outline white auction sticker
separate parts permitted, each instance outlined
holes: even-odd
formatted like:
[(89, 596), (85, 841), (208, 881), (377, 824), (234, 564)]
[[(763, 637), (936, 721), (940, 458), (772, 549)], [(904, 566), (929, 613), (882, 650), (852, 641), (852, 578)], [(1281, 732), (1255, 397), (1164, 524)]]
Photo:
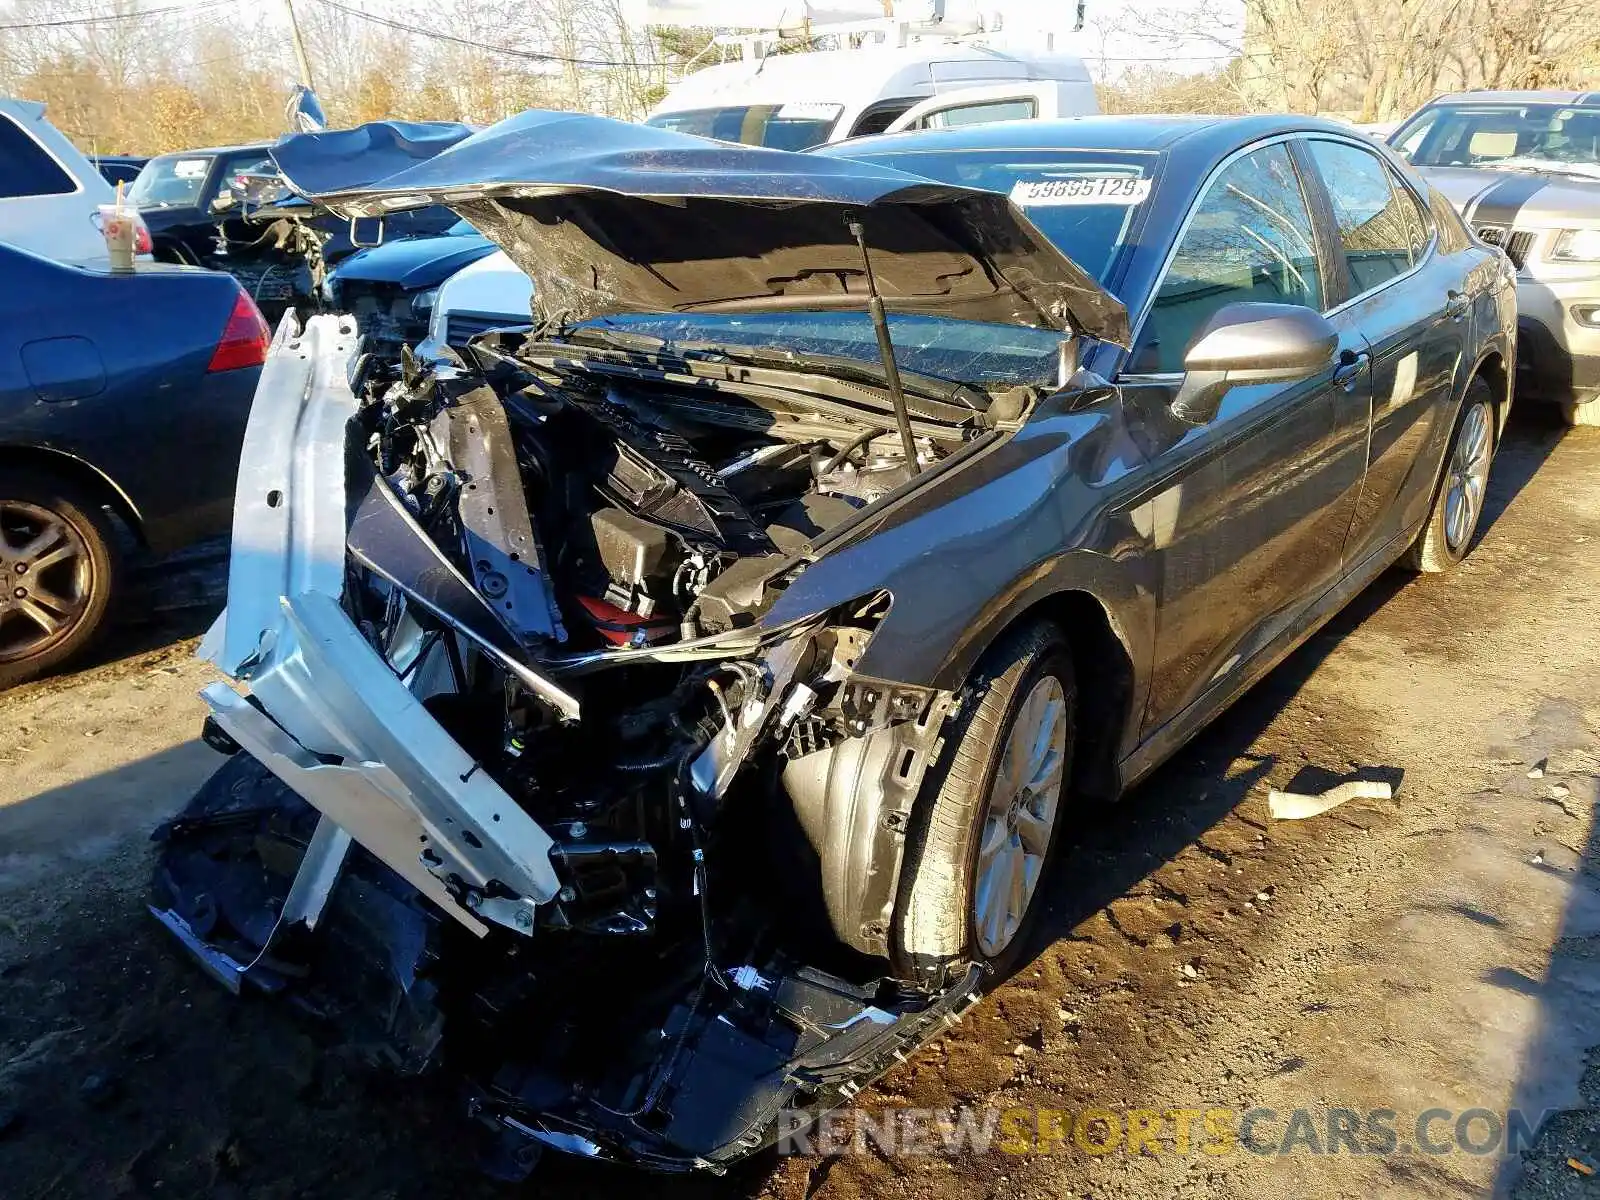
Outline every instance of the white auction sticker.
[(1020, 206), (1116, 205), (1129, 206), (1141, 203), (1149, 194), (1152, 182), (1147, 178), (1128, 175), (1100, 175), (1035, 179), (1018, 179), (1010, 193), (1010, 200)]

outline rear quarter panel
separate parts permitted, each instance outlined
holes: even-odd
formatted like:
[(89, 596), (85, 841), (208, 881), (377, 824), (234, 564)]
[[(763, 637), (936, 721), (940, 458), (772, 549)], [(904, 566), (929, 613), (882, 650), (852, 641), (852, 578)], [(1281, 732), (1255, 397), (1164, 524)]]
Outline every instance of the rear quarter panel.
[(69, 267), (0, 245), (0, 274), (9, 284), (0, 294), (0, 453), (42, 449), (82, 461), (111, 482), (133, 510), (147, 543), (159, 551), (228, 529), (239, 449), (259, 368), (207, 373), (207, 367), (239, 291), (230, 276), (154, 263), (121, 275)]

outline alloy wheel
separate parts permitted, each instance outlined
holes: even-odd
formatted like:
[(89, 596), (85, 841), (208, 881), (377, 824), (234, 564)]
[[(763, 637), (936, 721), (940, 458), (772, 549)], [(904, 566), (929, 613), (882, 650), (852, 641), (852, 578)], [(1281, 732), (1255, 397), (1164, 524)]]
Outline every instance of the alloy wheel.
[(978, 949), (990, 959), (1003, 951), (1016, 935), (1036, 891), (1058, 813), (1067, 743), (1068, 713), (1063, 687), (1055, 677), (1047, 674), (1036, 681), (1016, 710), (989, 797), (977, 854), (972, 921)]
[(83, 534), (56, 512), (27, 502), (0, 499), (0, 663), (13, 662), (39, 655), (70, 636), (83, 620), (89, 606), (94, 580), (93, 560)]
[(1451, 456), (1446, 493), (1444, 531), (1450, 553), (1458, 555), (1463, 552), (1475, 529), (1482, 510), (1491, 460), (1492, 439), (1488, 406), (1480, 402), (1473, 405), (1464, 416)]

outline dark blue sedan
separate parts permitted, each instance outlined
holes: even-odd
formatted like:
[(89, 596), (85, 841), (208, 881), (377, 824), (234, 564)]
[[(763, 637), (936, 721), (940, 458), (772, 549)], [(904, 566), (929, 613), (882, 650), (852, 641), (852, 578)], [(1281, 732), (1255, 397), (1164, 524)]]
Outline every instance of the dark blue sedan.
[(118, 586), (118, 557), (112, 514), (145, 546), (159, 553), (228, 529), (240, 442), (270, 334), (257, 309), (229, 275), (162, 264), (140, 264), (136, 272), (120, 275), (67, 266), (0, 243), (0, 446), (0, 689), (44, 673), (84, 649), (101, 628)]

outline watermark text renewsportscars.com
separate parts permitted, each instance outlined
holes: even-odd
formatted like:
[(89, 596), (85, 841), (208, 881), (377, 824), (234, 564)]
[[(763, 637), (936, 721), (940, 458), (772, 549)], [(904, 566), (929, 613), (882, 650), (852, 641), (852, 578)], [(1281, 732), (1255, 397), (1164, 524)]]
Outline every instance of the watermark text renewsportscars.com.
[(1265, 1158), (1334, 1155), (1514, 1155), (1531, 1146), (1546, 1115), (1510, 1109), (1432, 1107), (1409, 1113), (1387, 1108), (1322, 1107), (1285, 1110), (1269, 1108), (1090, 1108), (1076, 1110), (1036, 1107), (936, 1109), (889, 1106), (876, 1110), (849, 1108), (816, 1113), (798, 1108), (780, 1112), (777, 1149), (780, 1153), (831, 1156), (873, 1153), (900, 1156), (1003, 1153), (1020, 1156), (1049, 1154), (1191, 1156), (1250, 1154)]

